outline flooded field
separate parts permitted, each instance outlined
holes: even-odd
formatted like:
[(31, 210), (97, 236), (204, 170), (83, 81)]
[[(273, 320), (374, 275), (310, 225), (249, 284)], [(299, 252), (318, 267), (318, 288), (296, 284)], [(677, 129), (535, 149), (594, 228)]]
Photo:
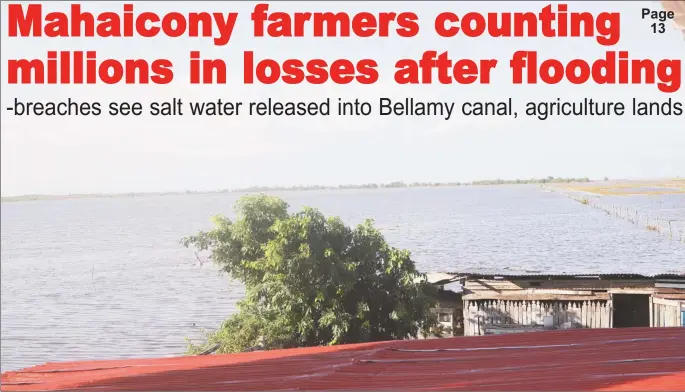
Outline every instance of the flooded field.
[[(198, 337), (202, 328), (215, 328), (234, 308), (243, 291), (208, 264), (200, 266), (193, 252), (178, 245), (180, 237), (211, 227), (209, 217), (220, 212), (230, 215), (238, 194), (201, 195), (37, 201), (2, 204), (2, 312), (1, 361), (3, 371), (51, 361), (168, 356), (184, 352), (184, 337)], [(421, 271), (477, 271), (496, 270), (537, 272), (550, 270), (572, 273), (632, 272), (637, 273), (680, 272), (685, 261), (685, 245), (613, 217), (556, 193), (533, 186), (460, 187), (296, 192), (276, 193), (296, 208), (309, 204), (352, 225), (373, 217), (392, 245), (411, 250)], [(601, 196), (612, 203), (623, 203), (667, 216), (685, 217), (685, 194)]]
[(556, 185), (546, 188), (565, 195), (588, 206), (599, 209), (613, 217), (627, 220), (631, 223), (668, 236), (672, 239), (685, 243), (685, 180), (675, 179), (659, 181), (636, 181), (593, 183), (592, 185)]

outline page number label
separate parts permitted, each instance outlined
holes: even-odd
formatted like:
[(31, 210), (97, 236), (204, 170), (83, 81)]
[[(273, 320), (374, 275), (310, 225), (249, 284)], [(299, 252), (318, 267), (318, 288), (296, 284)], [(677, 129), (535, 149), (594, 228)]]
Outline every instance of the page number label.
[(648, 8), (642, 8), (641, 16), (643, 20), (648, 19), (655, 22), (651, 24), (652, 34), (661, 34), (665, 33), (666, 29), (666, 21), (674, 19), (674, 11), (652, 10)]

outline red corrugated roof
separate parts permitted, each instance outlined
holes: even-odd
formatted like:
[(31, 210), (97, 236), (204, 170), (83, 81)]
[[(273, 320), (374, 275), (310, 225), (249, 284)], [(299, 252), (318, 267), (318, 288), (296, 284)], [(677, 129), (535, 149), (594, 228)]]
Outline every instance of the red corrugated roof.
[(52, 363), (2, 375), (2, 391), (27, 390), (89, 389), (109, 391), (190, 390), (337, 390), (364, 389), (405, 390), (410, 389), (433, 390), (685, 390), (685, 328), (641, 328), (636, 329), (596, 329), (525, 333), (493, 336), (386, 342), (208, 356), (155, 359)]

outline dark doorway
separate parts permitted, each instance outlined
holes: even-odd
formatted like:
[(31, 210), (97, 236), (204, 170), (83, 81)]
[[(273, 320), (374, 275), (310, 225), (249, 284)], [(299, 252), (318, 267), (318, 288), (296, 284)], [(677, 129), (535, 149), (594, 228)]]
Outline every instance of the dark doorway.
[(646, 294), (613, 294), (613, 328), (640, 327), (650, 327), (649, 305), (650, 301), (650, 295)]

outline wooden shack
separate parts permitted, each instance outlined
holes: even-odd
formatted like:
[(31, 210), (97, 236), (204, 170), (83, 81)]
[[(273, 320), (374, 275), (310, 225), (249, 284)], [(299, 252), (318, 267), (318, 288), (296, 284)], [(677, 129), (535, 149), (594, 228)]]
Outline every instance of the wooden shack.
[(587, 275), (503, 275), (469, 273), (465, 274), (453, 274), (454, 280), (461, 283), (462, 289), (464, 335), (469, 336), (489, 334), (493, 331), (513, 331), (518, 332), (548, 329), (647, 327), (681, 327), (685, 325), (685, 275), (667, 275), (649, 276), (629, 274)]
[(436, 306), (431, 310), (436, 314), (441, 336), (445, 337), (454, 336), (464, 336), (463, 309), (463, 302), (461, 296), (461, 292), (457, 292), (444, 287), (454, 281), (453, 276), (442, 273), (430, 273), (426, 278), (428, 282), (436, 286), (438, 290), (437, 294), (438, 296)]

